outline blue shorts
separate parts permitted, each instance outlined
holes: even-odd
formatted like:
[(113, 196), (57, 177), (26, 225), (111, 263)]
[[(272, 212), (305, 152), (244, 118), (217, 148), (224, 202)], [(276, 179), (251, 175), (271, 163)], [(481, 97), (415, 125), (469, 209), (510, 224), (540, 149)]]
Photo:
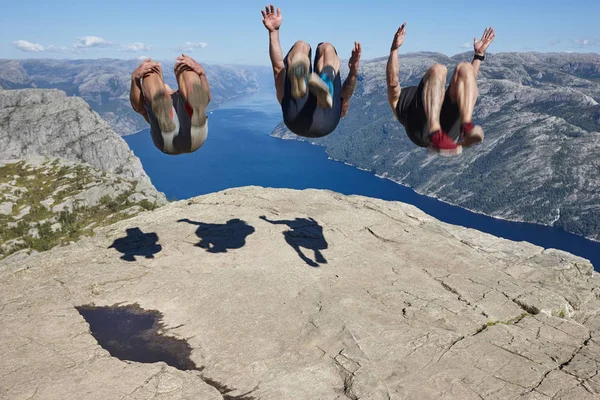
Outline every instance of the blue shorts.
[[(307, 90), (306, 95), (300, 99), (294, 99), (291, 95), (291, 83), (286, 73), (284, 87), (284, 94), (282, 104), (282, 109), (285, 125), (294, 133), (301, 136), (315, 138), (325, 136), (335, 130), (341, 118), (342, 106), (343, 101), (342, 96), (342, 87), (341, 78), (338, 71), (337, 75), (331, 67), (325, 67), (323, 71), (314, 71), (319, 74), (327, 73), (334, 86), (333, 108), (329, 109), (321, 108), (317, 106), (317, 98)], [(318, 47), (315, 57), (315, 66), (320, 56)], [(286, 71), (287, 71), (289, 52), (284, 61)], [(309, 53), (309, 60), (311, 57), (312, 49)], [(309, 71), (312, 72), (312, 64)]]

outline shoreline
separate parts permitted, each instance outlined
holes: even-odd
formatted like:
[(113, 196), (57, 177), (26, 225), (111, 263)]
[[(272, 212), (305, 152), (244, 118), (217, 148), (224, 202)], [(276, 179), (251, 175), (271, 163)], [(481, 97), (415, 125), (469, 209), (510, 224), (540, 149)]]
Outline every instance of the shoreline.
[[(387, 180), (404, 187), (410, 189), (419, 195), (431, 198), (454, 207), (457, 207), (475, 214), (481, 215), (503, 221), (536, 225), (557, 229), (561, 229), (554, 226), (536, 222), (531, 222), (518, 219), (505, 218), (492, 215), (479, 211), (463, 207), (445, 200), (435, 195), (425, 193), (421, 192), (410, 186), (382, 174), (375, 174), (372, 170), (359, 167), (347, 162), (333, 158), (326, 152), (329, 160), (342, 163), (362, 171), (370, 172), (371, 173), (378, 178)], [(600, 239), (596, 239), (574, 233), (563, 229), (564, 232), (592, 241), (596, 243), (600, 243)], [(311, 143), (313, 145), (319, 145)]]
[[(307, 140), (306, 143), (323, 148), (329, 160), (341, 163), (359, 170), (371, 173), (378, 178), (387, 180), (404, 187), (410, 189), (419, 195), (431, 198), (451, 206), (460, 208), (467, 211), (502, 221), (517, 223), (529, 224), (541, 226), (549, 228), (560, 229), (567, 233), (589, 240), (595, 243), (600, 243), (600, 239), (597, 239), (585, 236), (550, 225), (537, 222), (531, 222), (518, 219), (507, 218), (490, 215), (480, 211), (474, 210), (457, 205), (433, 195), (421, 192), (410, 186), (385, 175), (375, 173), (370, 169), (361, 168), (347, 161), (339, 160), (332, 157), (330, 155), (324, 147), (316, 143)], [(282, 140), (299, 140), (297, 139), (280, 137), (271, 135), (271, 137)]]

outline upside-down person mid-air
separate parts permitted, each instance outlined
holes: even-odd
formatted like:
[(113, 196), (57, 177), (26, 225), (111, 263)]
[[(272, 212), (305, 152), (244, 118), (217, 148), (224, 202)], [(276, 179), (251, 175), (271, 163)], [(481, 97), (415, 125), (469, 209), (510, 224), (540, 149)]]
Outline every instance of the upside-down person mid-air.
[(173, 90), (164, 81), (160, 64), (153, 61), (149, 58), (142, 62), (132, 74), (130, 97), (131, 104), (134, 110), (143, 116), (150, 125), (153, 142), (162, 152), (173, 155), (193, 152), (203, 145), (207, 137), (208, 131), (208, 118), (206, 114), (207, 105), (210, 101), (210, 88), (203, 67), (190, 57), (183, 54), (177, 59), (174, 69), (178, 84), (178, 90)]
[(480, 40), (474, 39), (474, 60), (470, 63), (465, 62), (458, 64), (451, 79), (449, 87), (445, 88), (447, 69), (443, 64), (435, 64), (426, 73), (418, 86), (409, 87), (401, 89), (399, 82), (399, 69), (398, 50), (403, 44), (406, 32), (406, 22), (395, 33), (387, 66), (388, 100), (396, 117), (404, 127), (411, 141), (417, 145), (445, 155), (454, 155), (462, 153), (462, 147), (469, 147), (483, 141), (484, 132), (481, 126), (472, 123), (473, 110), (478, 96), (476, 78), (486, 50), (495, 38), (494, 28), (487, 28)]
[(341, 62), (333, 45), (329, 43), (322, 43), (318, 45), (315, 56), (314, 69), (311, 65), (311, 47), (305, 42), (297, 41), (284, 59), (279, 39), (279, 31), (282, 21), (282, 13), (272, 5), (262, 9), (263, 23), (269, 33), (270, 42), (269, 49), (274, 74), (277, 98), (282, 107), (284, 122), (289, 129), (296, 134), (307, 137), (321, 137), (329, 134), (336, 128), (340, 120), (348, 111), (350, 99), (356, 87), (361, 50), (361, 44), (356, 41), (349, 62), (349, 74), (342, 87), (340, 72)]

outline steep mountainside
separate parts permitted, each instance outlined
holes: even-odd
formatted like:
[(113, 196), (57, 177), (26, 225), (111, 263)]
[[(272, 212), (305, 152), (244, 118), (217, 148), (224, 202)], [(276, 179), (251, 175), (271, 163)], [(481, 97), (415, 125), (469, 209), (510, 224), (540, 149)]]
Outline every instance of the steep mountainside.
[[(361, 77), (347, 117), (343, 119), (337, 130), (326, 138), (310, 141), (325, 147), (332, 158), (345, 161), (412, 187), (417, 191), (469, 209), (503, 218), (553, 225), (590, 238), (600, 239), (600, 102), (600, 54), (532, 54), (505, 53), (486, 56), (478, 80), (480, 97), (475, 110), (475, 122), (481, 123), (486, 131), (485, 144), (464, 151), (462, 157), (446, 158), (429, 155), (426, 150), (413, 146), (399, 123), (395, 121), (386, 99), (385, 70), (387, 59), (377, 59), (361, 63)], [(469, 60), (470, 53), (449, 58), (440, 54), (428, 53), (400, 54), (401, 86), (417, 85), (426, 70), (435, 62), (447, 65), (450, 76), (457, 62)], [(278, 137), (299, 139), (281, 125), (272, 134)]]
[(57, 90), (24, 89), (20, 90), (0, 90), (0, 259), (20, 250), (24, 252), (47, 250), (58, 244), (67, 243), (83, 235), (92, 233), (93, 229), (166, 204), (166, 198), (151, 183), (140, 162), (127, 145), (89, 106), (82, 98), (66, 97), (65, 93)]
[(532, 400), (592, 400), (600, 397), (600, 277), (586, 260), (558, 251), (500, 239), (473, 230), (441, 223), (410, 205), (316, 190), (297, 191), (256, 188), (239, 188), (170, 204), (96, 231), (96, 236), (22, 260), (0, 262), (0, 396), (7, 399), (41, 399), (138, 400), (146, 399), (261, 400), (355, 399), (396, 400), (444, 399), (449, 400), (513, 399)]
[[(80, 96), (90, 104), (93, 110), (99, 113), (119, 135), (135, 133), (147, 127), (147, 122), (132, 110), (129, 101), (130, 79), (131, 73), (140, 62), (135, 60), (97, 59), (99, 60), (0, 60), (0, 88), (9, 89), (34, 88), (51, 88), (63, 90), (70, 96)], [(244, 94), (253, 92), (272, 79), (270, 68), (264, 67), (220, 65), (204, 65), (211, 87), (212, 100), (211, 107), (215, 107), (219, 104)], [(173, 87), (177, 87), (173, 71), (173, 62), (162, 62), (165, 81)]]
[(24, 89), (26, 90), (0, 90), (0, 160), (25, 159), (31, 156), (59, 157), (68, 160), (87, 163), (100, 170), (118, 174), (133, 179), (150, 182), (139, 160), (133, 153), (123, 139), (117, 135), (110, 127), (83, 99), (76, 97), (67, 97), (64, 92), (57, 90)]

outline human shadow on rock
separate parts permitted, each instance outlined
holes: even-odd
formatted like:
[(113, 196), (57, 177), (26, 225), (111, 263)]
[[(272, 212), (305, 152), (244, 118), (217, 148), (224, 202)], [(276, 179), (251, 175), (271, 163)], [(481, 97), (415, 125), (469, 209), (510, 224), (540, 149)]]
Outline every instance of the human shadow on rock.
[(200, 247), (211, 253), (225, 253), (230, 249), (239, 249), (245, 246), (247, 237), (255, 232), (255, 229), (244, 221), (239, 219), (232, 219), (223, 224), (206, 223), (194, 221), (187, 219), (182, 219), (177, 221), (199, 226), (195, 233), (202, 240), (196, 246)]
[[(293, 220), (270, 221), (266, 216), (261, 216), (260, 218), (272, 224), (281, 225), (286, 225), (291, 229), (283, 232), (286, 242), (296, 251), (300, 258), (310, 266), (319, 268), (320, 264), (326, 264), (327, 262), (320, 250), (328, 249), (328, 244), (323, 233), (323, 227), (316, 221), (312, 218), (297, 218)], [(315, 259), (314, 261), (306, 256), (301, 249), (302, 248), (313, 250)]]
[(158, 253), (162, 250), (162, 246), (157, 243), (159, 239), (157, 233), (143, 233), (138, 227), (126, 229), (127, 236), (115, 240), (112, 245), (107, 248), (113, 248), (124, 255), (120, 259), (131, 262), (137, 261), (136, 260), (135, 256), (142, 256), (148, 259), (154, 258), (154, 255)]

